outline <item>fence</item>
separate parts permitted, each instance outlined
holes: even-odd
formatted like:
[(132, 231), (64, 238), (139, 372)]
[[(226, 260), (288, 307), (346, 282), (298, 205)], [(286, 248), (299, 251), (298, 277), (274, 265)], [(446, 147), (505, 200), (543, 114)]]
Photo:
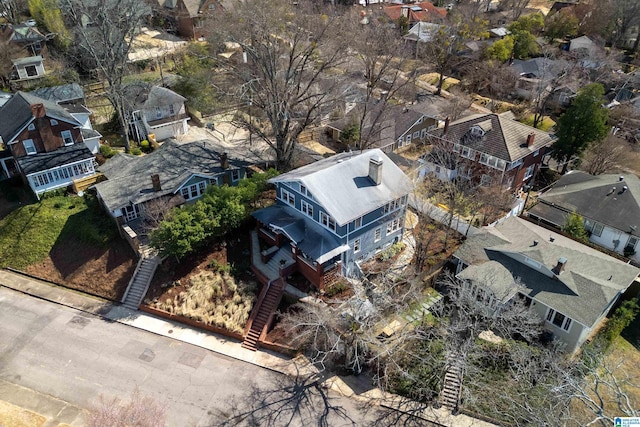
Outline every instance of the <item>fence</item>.
[(72, 182), (73, 191), (76, 193), (83, 191), (95, 184), (106, 180), (106, 178), (103, 174), (100, 173), (93, 175), (84, 178), (74, 179)]

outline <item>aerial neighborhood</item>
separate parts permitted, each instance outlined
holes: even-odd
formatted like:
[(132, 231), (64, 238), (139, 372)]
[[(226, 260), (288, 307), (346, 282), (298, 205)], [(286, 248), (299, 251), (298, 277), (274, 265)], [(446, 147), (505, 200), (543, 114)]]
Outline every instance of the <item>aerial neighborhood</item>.
[[(347, 425), (538, 426), (635, 425), (640, 422), (640, 149), (640, 2), (636, 0), (517, 1), (241, 0), (0, 0), (0, 310), (7, 332), (0, 398), (0, 426), (24, 415), (55, 425)], [(179, 385), (188, 378), (196, 379), (225, 385), (226, 399), (203, 400)], [(76, 349), (63, 368), (47, 350)], [(40, 336), (57, 337), (58, 343), (29, 352)], [(84, 350), (104, 355), (86, 373)], [(46, 374), (18, 362), (36, 357)], [(70, 329), (50, 329), (68, 316)], [(175, 379), (174, 388), (163, 385), (160, 375)], [(126, 378), (126, 388), (112, 386), (112, 379)], [(74, 410), (53, 410), (59, 403)]]

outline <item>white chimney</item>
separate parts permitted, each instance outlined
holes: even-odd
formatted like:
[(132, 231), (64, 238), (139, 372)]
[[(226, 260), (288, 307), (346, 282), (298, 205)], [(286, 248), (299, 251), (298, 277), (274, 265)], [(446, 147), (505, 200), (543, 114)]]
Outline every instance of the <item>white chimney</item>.
[(382, 158), (378, 156), (370, 157), (369, 167), (369, 171), (368, 176), (375, 185), (380, 185), (382, 180), (382, 170), (383, 162)]

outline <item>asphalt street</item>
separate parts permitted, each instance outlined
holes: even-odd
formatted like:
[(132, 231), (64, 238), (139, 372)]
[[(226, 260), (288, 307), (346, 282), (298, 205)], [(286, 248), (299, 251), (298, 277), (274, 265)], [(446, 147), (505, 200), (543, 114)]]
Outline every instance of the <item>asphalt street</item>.
[(83, 411), (97, 404), (101, 396), (127, 399), (135, 389), (166, 407), (168, 426), (247, 425), (321, 425), (324, 421), (331, 426), (376, 424), (376, 411), (365, 408), (358, 402), (303, 382), (294, 383), (286, 376), (179, 341), (98, 317), (90, 314), (0, 287), (0, 399), (35, 411), (49, 417), (51, 426), (63, 421), (73, 425), (84, 425)]

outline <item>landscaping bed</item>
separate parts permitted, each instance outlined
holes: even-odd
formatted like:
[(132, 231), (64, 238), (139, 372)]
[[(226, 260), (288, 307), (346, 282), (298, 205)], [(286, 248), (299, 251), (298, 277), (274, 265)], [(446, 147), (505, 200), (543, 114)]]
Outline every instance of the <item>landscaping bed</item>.
[(188, 318), (200, 324), (224, 329), (237, 334), (242, 334), (258, 292), (258, 283), (249, 270), (250, 264), (250, 243), (249, 234), (250, 228), (248, 224), (229, 236), (220, 239), (208, 246), (208, 250), (201, 250), (185, 257), (178, 262), (173, 258), (166, 259), (156, 272), (143, 303), (154, 309), (163, 311), (171, 314)]

